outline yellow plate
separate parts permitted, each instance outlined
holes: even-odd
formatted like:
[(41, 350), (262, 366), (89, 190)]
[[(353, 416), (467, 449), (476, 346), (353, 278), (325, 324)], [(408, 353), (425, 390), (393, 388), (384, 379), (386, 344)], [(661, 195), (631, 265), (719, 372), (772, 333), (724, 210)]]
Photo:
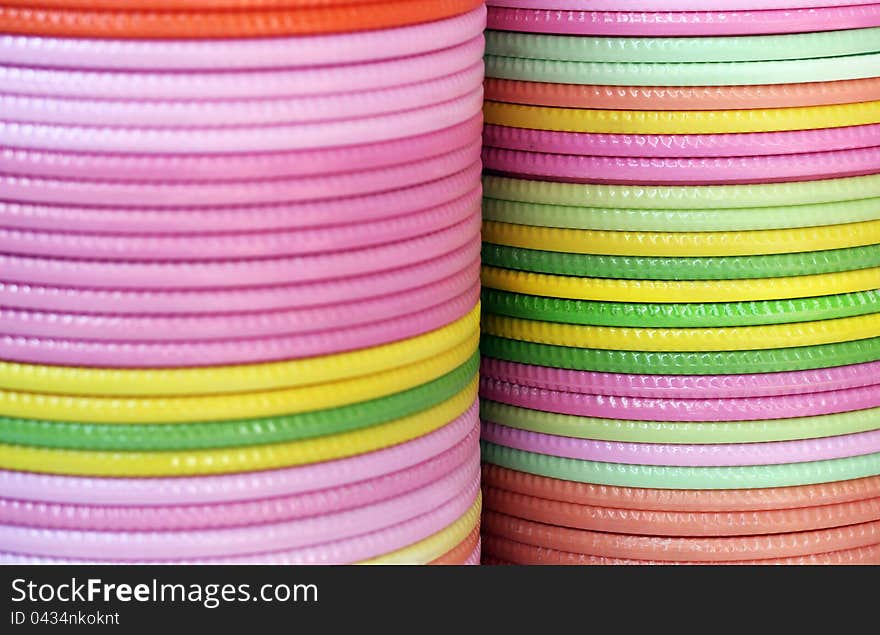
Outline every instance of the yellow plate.
[(720, 302), (736, 302), (798, 298), (841, 294), (880, 288), (880, 268), (822, 274), (762, 279), (683, 281), (629, 280), (574, 277), (532, 273), (485, 266), (482, 270), (483, 286), (506, 291), (544, 297), (615, 302), (657, 303)]
[(741, 231), (695, 232), (638, 232), (568, 229), (515, 224), (492, 221), (483, 221), (483, 238), (485, 242), (528, 249), (567, 253), (633, 256), (689, 257), (741, 256), (820, 251), (861, 246), (880, 243), (880, 220), (802, 228)]
[(479, 327), (479, 303), (470, 313), (445, 327), (411, 338), (380, 346), (332, 355), (259, 364), (194, 368), (154, 369), (122, 369), (49, 366), (0, 361), (0, 388), (41, 393), (73, 395), (125, 396), (158, 395), (203, 395), (254, 392), (323, 384), (385, 371), (416, 363), (438, 355), (471, 338)]
[(292, 442), (245, 447), (190, 451), (134, 452), (64, 450), (14, 445), (0, 445), (0, 469), (41, 473), (81, 476), (133, 477), (188, 476), (234, 473), (268, 470), (333, 460), (362, 454), (405, 442), (430, 433), (460, 416), (473, 406), (477, 395), (478, 381), (476, 376), (467, 388), (448, 400), (420, 413), (375, 426), (354, 431)]
[(880, 335), (880, 312), (863, 316), (789, 324), (736, 327), (702, 328), (637, 328), (573, 325), (490, 315), (483, 316), (483, 325), (486, 333), (504, 338), (565, 347), (636, 351), (724, 351), (769, 349), (808, 346), (865, 339)]
[(707, 134), (785, 131), (841, 127), (880, 123), (880, 101), (876, 101), (848, 104), (785, 108), (706, 111), (650, 111), (602, 110), (533, 106), (486, 101), (484, 105), (485, 123), (491, 124), (552, 131), (621, 134)]

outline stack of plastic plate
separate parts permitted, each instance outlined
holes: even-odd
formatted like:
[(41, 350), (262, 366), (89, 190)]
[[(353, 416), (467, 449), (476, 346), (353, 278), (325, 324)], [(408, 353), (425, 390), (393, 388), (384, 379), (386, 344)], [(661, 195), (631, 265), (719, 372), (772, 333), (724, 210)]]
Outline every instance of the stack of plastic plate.
[(484, 552), (488, 563), (880, 563), (880, 97), (880, 4), (829, 0), (495, 0), (490, 3), (487, 43), (483, 303)]
[(0, 8), (0, 117), (2, 121), (0, 313), (0, 551), (5, 562), (43, 562), (476, 563), (479, 559), (479, 458), (476, 395), (480, 229), (480, 144), (485, 10), (479, 0), (149, 0), (46, 0), (39, 11), (15, 0)]

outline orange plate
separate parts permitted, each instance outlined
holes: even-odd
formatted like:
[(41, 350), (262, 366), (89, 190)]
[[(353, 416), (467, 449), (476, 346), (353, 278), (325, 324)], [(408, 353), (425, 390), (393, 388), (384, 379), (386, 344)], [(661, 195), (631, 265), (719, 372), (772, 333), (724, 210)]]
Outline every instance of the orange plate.
[(725, 490), (678, 490), (619, 487), (574, 482), (534, 475), (496, 466), (484, 464), (482, 470), (483, 485), (546, 499), (593, 506), (640, 510), (708, 512), (774, 510), (837, 504), (880, 497), (880, 476), (822, 484), (780, 488)]
[(798, 557), (724, 562), (710, 562), (656, 561), (610, 558), (565, 552), (538, 547), (486, 534), (483, 538), (483, 552), (482, 564), (487, 565), (684, 565), (871, 565), (880, 564), (880, 544), (859, 548)]
[(327, 7), (345, 5), (362, 5), (376, 2), (376, 0), (37, 0), (4, 0), (2, 4), (8, 7), (32, 7), (36, 4), (42, 9), (66, 9), (130, 11), (151, 11), (156, 10), (169, 11), (216, 10), (255, 10)]
[(510, 103), (543, 106), (598, 109), (637, 110), (717, 110), (797, 107), (842, 104), (880, 100), (880, 78), (781, 85), (669, 87), (641, 87), (555, 84), (491, 78), (487, 78), (485, 83), (486, 99)]
[(603, 532), (657, 536), (741, 536), (801, 532), (856, 524), (880, 520), (880, 497), (865, 500), (810, 507), (776, 510), (721, 512), (692, 512), (636, 510), (585, 505), (545, 499), (484, 486), (484, 508), (494, 511), (545, 524)]
[(706, 538), (682, 537), (664, 537), (616, 534), (567, 528), (533, 522), (487, 510), (483, 515), (482, 522), (484, 533), (539, 547), (566, 552), (620, 559), (697, 562), (718, 562), (788, 558), (855, 549), (880, 544), (880, 521), (842, 527), (803, 532), (754, 536)]
[(366, 4), (257, 11), (104, 11), (65, 9), (34, 9), (0, 6), (0, 32), (7, 33), (49, 36), (145, 39), (170, 38), (229, 38), (338, 33), (396, 27), (443, 19), (471, 11), (482, 4), (482, 0), (381, 0)]

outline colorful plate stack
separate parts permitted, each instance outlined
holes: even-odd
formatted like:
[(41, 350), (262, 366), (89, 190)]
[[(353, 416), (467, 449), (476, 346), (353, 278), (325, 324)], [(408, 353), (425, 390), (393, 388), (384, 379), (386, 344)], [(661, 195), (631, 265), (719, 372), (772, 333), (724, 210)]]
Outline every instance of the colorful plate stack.
[(480, 144), (485, 10), (479, 0), (253, 0), (99, 0), (88, 2), (46, 0), (34, 11), (14, 0), (0, 9), (3, 144), (0, 218), (2, 254), (0, 369), (0, 560), (7, 562), (80, 561), (282, 563), (476, 563), (479, 559), (479, 458), (476, 396), (480, 229)]
[(880, 563), (880, 63), (880, 5), (856, 2), (785, 0), (495, 0), (490, 3), (487, 43), (483, 303), (484, 554), (492, 563)]

